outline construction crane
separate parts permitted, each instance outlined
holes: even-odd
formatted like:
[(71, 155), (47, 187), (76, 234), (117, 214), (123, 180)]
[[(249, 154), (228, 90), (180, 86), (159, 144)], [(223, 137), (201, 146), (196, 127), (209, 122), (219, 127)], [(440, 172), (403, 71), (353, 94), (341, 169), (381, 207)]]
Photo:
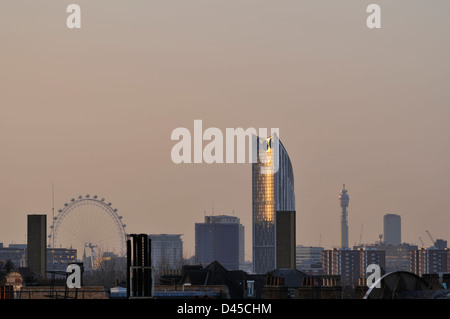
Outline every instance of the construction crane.
[(435, 245), (435, 242), (431, 234), (427, 229), (426, 231), (429, 237), (432, 242), (433, 246)]
[(425, 246), (423, 241), (421, 237), (419, 235), (419, 239), (422, 245), (423, 248)]

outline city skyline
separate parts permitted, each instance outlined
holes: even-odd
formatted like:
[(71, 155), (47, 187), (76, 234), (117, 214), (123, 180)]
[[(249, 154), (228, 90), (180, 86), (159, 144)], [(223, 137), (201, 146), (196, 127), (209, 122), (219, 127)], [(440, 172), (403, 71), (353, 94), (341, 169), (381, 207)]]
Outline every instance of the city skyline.
[(383, 231), (383, 216), (389, 213), (402, 215), (402, 241), (419, 244), (419, 237), (426, 239), (426, 229), (436, 238), (448, 239), (449, 214), (446, 196), (450, 187), (449, 117), (450, 47), (446, 40), (450, 24), (446, 16), (450, 4), (441, 2), (431, 6), (424, 3), (407, 1), (378, 1), (383, 11), (383, 27), (379, 30), (368, 30), (365, 24), (366, 6), (350, 1), (322, 3), (300, 2), (296, 3), (240, 2), (209, 3), (204, 1), (177, 2), (178, 10), (165, 3), (126, 4), (80, 0), (84, 22), (80, 30), (67, 30), (65, 7), (51, 1), (33, 3), (7, 2), (0, 14), (0, 38), (3, 44), (0, 56), (0, 103), (2, 112), (0, 126), (0, 243), (26, 243), (26, 214), (45, 214), (49, 217), (52, 212), (52, 182), (55, 186), (55, 210), (73, 197), (86, 194), (97, 194), (113, 202), (123, 216), (129, 233), (156, 233), (183, 234), (186, 258), (194, 254), (194, 223), (203, 221), (204, 211), (237, 216), (246, 229), (246, 259), (251, 259), (251, 164), (174, 164), (170, 158), (172, 130), (178, 127), (192, 128), (193, 119), (201, 119), (206, 127), (278, 127), (281, 139), (288, 149), (296, 180), (297, 245), (333, 247), (340, 239), (340, 209), (337, 196), (343, 183), (351, 190), (351, 205), (349, 209), (349, 245), (360, 242), (375, 242)]

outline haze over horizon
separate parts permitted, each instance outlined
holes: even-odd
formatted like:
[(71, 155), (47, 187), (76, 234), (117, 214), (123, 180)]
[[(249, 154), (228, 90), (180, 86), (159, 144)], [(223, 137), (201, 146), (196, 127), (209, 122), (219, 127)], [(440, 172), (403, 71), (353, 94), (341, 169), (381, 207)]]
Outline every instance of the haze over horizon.
[(174, 128), (185, 127), (193, 132), (194, 120), (202, 119), (204, 128), (279, 128), (280, 138), (290, 157), (294, 170), (298, 245), (333, 247), (340, 243), (340, 211), (338, 195), (344, 183), (349, 192), (349, 244), (375, 242), (383, 231), (383, 214), (394, 213), (402, 216), (402, 241), (419, 244), (419, 236), (429, 245), (426, 229), (436, 238), (449, 240), (450, 140), (450, 42), (446, 41), (450, 30), (450, 1), (375, 1), (382, 7), (382, 29), (370, 31), (365, 24), (368, 1), (205, 1), (137, 1), (120, 2), (76, 0), (82, 9), (82, 29), (70, 30), (65, 26), (67, 1), (3, 2), (0, 14), (0, 221), (0, 243), (26, 243), (26, 215), (31, 214), (52, 214), (52, 182), (55, 186), (55, 210), (78, 195), (95, 194), (108, 200), (119, 210), (129, 233), (183, 234), (185, 257), (194, 255), (194, 224), (213, 213), (239, 216), (246, 232), (246, 258), (251, 260), (251, 164), (174, 164), (169, 156), (176, 142), (169, 139)]

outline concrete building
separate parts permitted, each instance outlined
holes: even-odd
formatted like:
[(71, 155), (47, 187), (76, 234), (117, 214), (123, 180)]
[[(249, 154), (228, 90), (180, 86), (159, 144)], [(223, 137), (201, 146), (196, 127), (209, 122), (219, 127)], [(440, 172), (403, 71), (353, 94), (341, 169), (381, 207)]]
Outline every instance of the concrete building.
[(380, 266), (382, 273), (384, 274), (386, 266), (386, 252), (373, 247), (366, 247), (358, 249), (360, 254), (360, 278), (367, 278), (367, 266), (374, 264)]
[(195, 254), (197, 262), (205, 265), (217, 261), (223, 265), (227, 270), (238, 270), (240, 262), (243, 258), (243, 250), (244, 226), (240, 224), (240, 219), (234, 216), (220, 215), (216, 216), (205, 216), (204, 223), (195, 223)]
[[(282, 262), (283, 266), (288, 265), (295, 267), (295, 233), (291, 231), (295, 229), (295, 225), (286, 225), (277, 227), (277, 212), (290, 212), (288, 217), (282, 213), (279, 215), (282, 219), (282, 223), (289, 222), (295, 222), (295, 201), (293, 168), (287, 152), (283, 145), (276, 135), (268, 138), (260, 138), (256, 137), (256, 152), (258, 156), (257, 160), (252, 164), (252, 220), (253, 230), (252, 234), (253, 248), (253, 272), (262, 274), (279, 268), (278, 262)], [(277, 245), (277, 238), (281, 239), (283, 237), (277, 237), (277, 228), (281, 227), (288, 229), (293, 237), (288, 240), (294, 243), (287, 246)], [(286, 256), (290, 256), (287, 264), (282, 260), (285, 260)]]
[(47, 248), (46, 256), (47, 260), (47, 269), (50, 271), (66, 271), (68, 265), (77, 262), (77, 253), (76, 249), (60, 248)]
[(384, 251), (373, 249), (353, 249), (348, 248), (342, 249), (323, 250), (322, 254), (322, 261), (324, 270), (326, 275), (340, 276), (342, 286), (348, 285), (353, 286), (358, 285), (360, 278), (366, 278), (367, 276), (366, 270), (368, 265), (372, 264), (376, 264), (380, 266), (380, 268), (384, 269), (384, 259), (385, 261)]
[(27, 216), (27, 259), (28, 267), (42, 278), (46, 278), (47, 265), (46, 264), (46, 249), (47, 231), (46, 215), (33, 214)]
[(181, 269), (183, 261), (183, 242), (181, 238), (182, 234), (150, 234), (149, 237), (151, 240), (151, 257), (152, 267), (167, 270), (172, 270)]
[(296, 269), (296, 244), (295, 240), (296, 228), (295, 211), (277, 211), (276, 214), (276, 262), (277, 268), (285, 268)]
[(5, 260), (9, 259), (16, 267), (26, 267), (27, 263), (27, 257), (26, 244), (11, 244), (7, 247), (2, 244), (4, 243), (0, 243), (0, 260)]
[(322, 251), (325, 249), (322, 247), (309, 247), (298, 245), (296, 248), (296, 267), (300, 270), (309, 275), (321, 275), (325, 273), (322, 266)]
[(449, 262), (450, 258), (450, 249), (438, 249), (434, 247), (430, 247), (426, 248), (422, 248), (409, 251), (410, 261), (410, 267), (409, 271), (421, 277), (424, 274), (436, 274), (446, 272), (450, 272), (450, 266)]
[(410, 271), (410, 251), (417, 250), (418, 247), (415, 245), (411, 245), (407, 243), (403, 243), (398, 245), (386, 245), (383, 243), (376, 243), (376, 244), (360, 246), (369, 249), (374, 249), (386, 252), (385, 253), (385, 269), (386, 273), (397, 271)]
[(387, 245), (400, 245), (401, 243), (401, 216), (396, 214), (387, 214), (383, 216), (384, 238), (384, 244)]

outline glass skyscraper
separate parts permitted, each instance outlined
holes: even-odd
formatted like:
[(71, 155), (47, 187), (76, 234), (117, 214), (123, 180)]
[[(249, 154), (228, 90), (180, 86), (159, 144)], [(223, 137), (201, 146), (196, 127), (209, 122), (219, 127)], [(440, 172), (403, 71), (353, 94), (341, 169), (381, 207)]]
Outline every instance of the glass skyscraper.
[[(253, 235), (253, 271), (256, 273), (265, 273), (277, 268), (277, 249), (284, 249), (277, 246), (277, 236), (276, 231), (277, 227), (277, 212), (288, 212), (295, 216), (295, 206), (294, 179), (292, 165), (286, 150), (276, 135), (265, 139), (257, 138), (256, 149), (257, 158), (252, 165), (252, 206), (253, 211), (252, 215)], [(293, 249), (294, 255), (294, 266), (295, 264), (295, 217), (294, 220), (294, 235)]]

